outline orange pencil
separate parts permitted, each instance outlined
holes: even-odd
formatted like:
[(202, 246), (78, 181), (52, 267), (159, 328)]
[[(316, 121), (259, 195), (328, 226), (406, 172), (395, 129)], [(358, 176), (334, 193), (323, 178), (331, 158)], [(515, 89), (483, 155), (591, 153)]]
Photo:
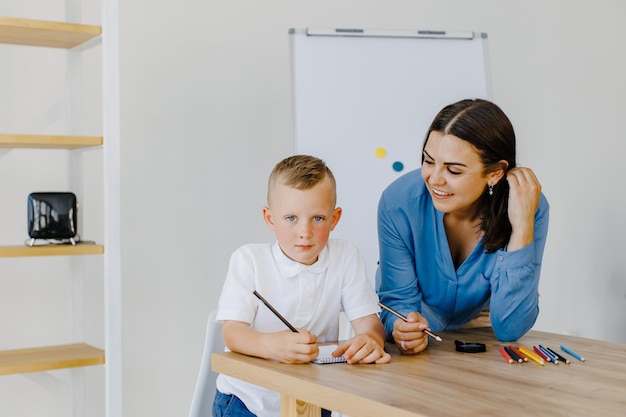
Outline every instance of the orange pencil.
[(521, 346), (518, 346), (518, 350), (527, 357), (535, 362), (540, 365), (545, 365), (545, 361), (540, 357), (533, 352), (529, 350), (523, 346), (519, 345)]
[(512, 358), (510, 356), (506, 351), (504, 347), (505, 346), (500, 346), (499, 351), (500, 349), (501, 354), (502, 354), (509, 364), (511, 364), (514, 362)]

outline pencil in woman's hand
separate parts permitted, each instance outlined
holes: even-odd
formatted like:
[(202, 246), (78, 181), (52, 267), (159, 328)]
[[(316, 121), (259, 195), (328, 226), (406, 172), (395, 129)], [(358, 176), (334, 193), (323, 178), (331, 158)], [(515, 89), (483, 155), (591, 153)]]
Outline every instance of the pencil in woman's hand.
[[(406, 322), (408, 321), (406, 317), (398, 312), (379, 301), (378, 304), (380, 307), (388, 311), (396, 316)], [(429, 336), (440, 342), (444, 340), (438, 335), (437, 335), (428, 329), (424, 329), (423, 332)]]

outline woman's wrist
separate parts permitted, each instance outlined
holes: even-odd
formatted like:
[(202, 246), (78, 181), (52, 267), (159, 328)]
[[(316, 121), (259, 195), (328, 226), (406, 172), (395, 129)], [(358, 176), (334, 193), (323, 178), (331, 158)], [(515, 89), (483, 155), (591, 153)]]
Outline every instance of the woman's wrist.
[(534, 224), (529, 227), (521, 228), (514, 228), (511, 234), (507, 248), (507, 252), (511, 252), (522, 248), (530, 244), (534, 239)]

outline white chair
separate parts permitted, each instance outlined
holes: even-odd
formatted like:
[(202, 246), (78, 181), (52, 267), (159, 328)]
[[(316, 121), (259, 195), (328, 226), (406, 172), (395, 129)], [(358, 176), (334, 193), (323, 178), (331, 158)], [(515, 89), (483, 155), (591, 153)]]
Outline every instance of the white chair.
[[(211, 353), (216, 352), (223, 352), (225, 348), (222, 338), (222, 323), (215, 322), (216, 312), (214, 309), (209, 315), (206, 329), (205, 342), (200, 368), (192, 400), (189, 417), (212, 417), (212, 406), (215, 394), (217, 373), (211, 371)], [(344, 322), (341, 327), (340, 333), (344, 335), (346, 339), (352, 336), (353, 332), (346, 318), (343, 317)], [(348, 417), (337, 412), (333, 412), (332, 417)]]
[(205, 343), (199, 372), (192, 400), (189, 417), (210, 417), (212, 414), (212, 406), (216, 388), (216, 379), (218, 374), (211, 370), (211, 353), (216, 352), (223, 352), (225, 347), (221, 335), (222, 327), (222, 323), (215, 322), (216, 312), (214, 309), (209, 316), (206, 331)]

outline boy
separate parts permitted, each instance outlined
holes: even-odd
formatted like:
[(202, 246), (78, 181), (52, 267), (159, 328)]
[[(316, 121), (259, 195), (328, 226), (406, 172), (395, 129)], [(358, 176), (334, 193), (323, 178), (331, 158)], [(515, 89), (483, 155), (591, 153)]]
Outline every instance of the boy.
[[(344, 356), (348, 363), (388, 363), (391, 356), (384, 351), (384, 331), (378, 316), (378, 299), (367, 277), (364, 263), (355, 247), (342, 240), (329, 240), (329, 235), (339, 221), (342, 211), (336, 204), (336, 188), (334, 176), (322, 160), (311, 156), (297, 155), (286, 158), (276, 165), (270, 176), (268, 186), (268, 205), (263, 208), (263, 217), (269, 228), (275, 232), (277, 243), (243, 245), (233, 253), (219, 303), (216, 320), (223, 321), (223, 337), (225, 344), (231, 351), (287, 363), (309, 363), (317, 357), (319, 349), (317, 342), (337, 341), (340, 309), (344, 310), (356, 335), (336, 348), (332, 356)], [(280, 414), (280, 394), (225, 375), (218, 375), (213, 417), (255, 416), (262, 417), (274, 417)], [(254, 294), (257, 290), (275, 309), (298, 329), (297, 333), (290, 331)], [(330, 411), (323, 409), (322, 416), (330, 416)]]

